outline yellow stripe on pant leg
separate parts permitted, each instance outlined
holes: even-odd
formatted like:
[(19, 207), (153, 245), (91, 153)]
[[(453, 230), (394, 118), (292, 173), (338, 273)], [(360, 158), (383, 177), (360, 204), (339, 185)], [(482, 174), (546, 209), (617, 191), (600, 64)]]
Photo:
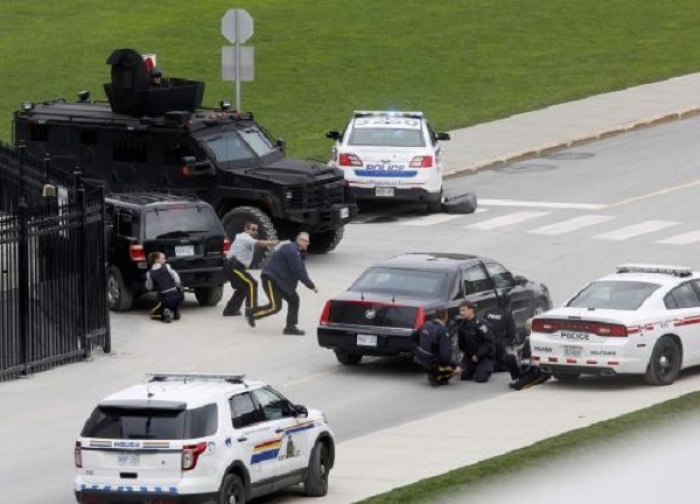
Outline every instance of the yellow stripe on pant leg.
[(157, 314), (156, 312), (161, 306), (161, 302), (157, 302), (159, 303), (151, 310), (150, 314), (150, 318), (155, 319), (159, 319), (161, 318), (161, 314)]
[(246, 283), (248, 287), (248, 293), (247, 300), (248, 308), (252, 309), (255, 305), (254, 300), (254, 284), (248, 279), (246, 275), (234, 268), (234, 273)]
[(271, 308), (265, 310), (259, 311), (254, 314), (255, 318), (257, 318), (268, 315), (277, 311), (278, 311), (277, 302), (271, 280), (265, 280), (265, 286), (267, 287), (266, 292), (271, 304)]

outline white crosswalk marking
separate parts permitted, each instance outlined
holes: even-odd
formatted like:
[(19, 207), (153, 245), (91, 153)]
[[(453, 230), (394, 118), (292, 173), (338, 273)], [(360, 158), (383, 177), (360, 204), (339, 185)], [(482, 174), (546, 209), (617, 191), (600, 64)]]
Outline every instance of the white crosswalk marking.
[(684, 245), (700, 241), (700, 231), (694, 231), (673, 236), (666, 239), (657, 241), (656, 243), (668, 244), (675, 245)]
[(615, 217), (598, 215), (585, 215), (573, 218), (557, 223), (545, 226), (528, 231), (530, 233), (553, 235), (568, 233), (579, 229), (601, 223), (614, 219)]
[(539, 202), (515, 200), (485, 199), (479, 199), (477, 204), (487, 206), (514, 207), (547, 208), (562, 209), (600, 210), (607, 206), (604, 204), (566, 203), (556, 202)]
[(463, 217), (463, 214), (453, 214), (437, 213), (399, 222), (400, 225), (421, 226), (430, 226), (438, 224), (442, 224), (450, 221), (455, 219)]
[(679, 224), (678, 222), (655, 220), (651, 220), (617, 229), (609, 232), (594, 236), (594, 238), (618, 241), (624, 240), (645, 234), (661, 230)]
[(466, 229), (491, 230), (510, 225), (519, 223), (536, 218), (549, 215), (549, 212), (523, 211), (511, 213), (500, 217), (487, 220), (477, 223), (465, 226)]

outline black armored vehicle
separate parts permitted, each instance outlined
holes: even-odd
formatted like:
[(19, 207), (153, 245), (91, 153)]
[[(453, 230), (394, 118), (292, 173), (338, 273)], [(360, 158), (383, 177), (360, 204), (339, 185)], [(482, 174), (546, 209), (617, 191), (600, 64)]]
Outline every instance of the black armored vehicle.
[[(275, 139), (254, 120), (253, 114), (231, 110), (223, 101), (217, 109), (201, 108), (205, 83), (173, 77), (157, 87), (150, 84), (148, 67), (139, 53), (131, 49), (118, 49), (106, 60), (111, 67), (111, 82), (104, 85), (109, 103), (90, 101), (89, 92), (80, 92), (76, 103), (57, 100), (40, 103), (25, 102), (14, 116), (14, 146), (26, 145), (28, 155), (39, 157), (50, 156), (52, 166), (71, 172), (80, 167), (86, 180), (103, 183), (110, 192), (168, 191), (172, 193), (193, 194), (212, 205), (232, 239), (247, 220), (258, 223), (260, 239), (291, 238), (301, 230), (311, 233), (311, 252), (324, 253), (333, 250), (342, 238), (344, 226), (358, 212), (351, 192), (345, 183), (342, 171), (319, 162), (297, 160), (286, 158), (284, 141)], [(264, 258), (258, 255), (253, 265), (259, 265)]]

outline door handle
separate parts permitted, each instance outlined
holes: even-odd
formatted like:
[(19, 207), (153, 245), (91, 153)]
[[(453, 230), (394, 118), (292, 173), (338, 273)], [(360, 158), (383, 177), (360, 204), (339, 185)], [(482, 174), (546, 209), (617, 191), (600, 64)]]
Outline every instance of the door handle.
[(238, 443), (239, 442), (242, 442), (247, 441), (248, 438), (244, 436), (237, 438)]

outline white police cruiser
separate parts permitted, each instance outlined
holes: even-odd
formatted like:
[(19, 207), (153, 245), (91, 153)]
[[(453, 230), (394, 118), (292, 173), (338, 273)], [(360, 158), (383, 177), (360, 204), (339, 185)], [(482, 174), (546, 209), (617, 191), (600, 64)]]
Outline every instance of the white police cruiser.
[(561, 380), (575, 380), (582, 374), (594, 374), (608, 376), (627, 374), (644, 375), (647, 383), (654, 385), (669, 385), (678, 377), (681, 369), (700, 364), (700, 274), (686, 267), (642, 264), (625, 264), (617, 267), (617, 272), (589, 283), (560, 308), (552, 310), (534, 318), (530, 340), (533, 361), (538, 362), (541, 369), (552, 373)]
[(344, 170), (345, 177), (358, 199), (388, 199), (426, 203), (430, 212), (440, 211), (442, 200), (443, 176), (442, 154), (439, 141), (451, 139), (448, 133), (435, 133), (421, 112), (361, 111), (356, 111), (343, 132), (329, 131), (326, 136), (335, 141), (329, 165)]
[(244, 380), (243, 375), (175, 373), (153, 373), (148, 382), (125, 389), (100, 401), (82, 430), (75, 447), (75, 494), (79, 503), (125, 502), (152, 503), (243, 503), (249, 499), (301, 483), (307, 496), (322, 496), (327, 493), (329, 472), (334, 463), (335, 451), (334, 437), (323, 414), (293, 403), (264, 383)]

